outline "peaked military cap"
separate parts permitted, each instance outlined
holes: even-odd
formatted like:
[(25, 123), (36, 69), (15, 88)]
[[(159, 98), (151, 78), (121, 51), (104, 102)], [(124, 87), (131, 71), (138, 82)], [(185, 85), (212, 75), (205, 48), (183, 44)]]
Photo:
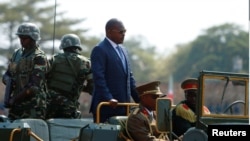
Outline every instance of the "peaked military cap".
[(198, 87), (198, 80), (194, 78), (190, 78), (185, 80), (184, 80), (181, 85), (181, 88), (184, 90), (196, 90)]
[(163, 94), (160, 89), (159, 84), (160, 86), (160, 81), (155, 81), (145, 84), (142, 85), (137, 87), (136, 89), (140, 97), (147, 94), (163, 95)]

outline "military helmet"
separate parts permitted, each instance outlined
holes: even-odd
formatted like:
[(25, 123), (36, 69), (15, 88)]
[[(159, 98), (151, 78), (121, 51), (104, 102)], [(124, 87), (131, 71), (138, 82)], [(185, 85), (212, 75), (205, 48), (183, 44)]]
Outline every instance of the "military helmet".
[(26, 35), (30, 37), (34, 40), (36, 41), (41, 39), (40, 34), (40, 30), (37, 25), (36, 25), (32, 23), (22, 23), (18, 28), (16, 35)]
[(75, 34), (67, 34), (63, 36), (61, 40), (61, 43), (59, 49), (64, 49), (70, 47), (77, 47), (81, 50), (82, 50), (80, 38)]

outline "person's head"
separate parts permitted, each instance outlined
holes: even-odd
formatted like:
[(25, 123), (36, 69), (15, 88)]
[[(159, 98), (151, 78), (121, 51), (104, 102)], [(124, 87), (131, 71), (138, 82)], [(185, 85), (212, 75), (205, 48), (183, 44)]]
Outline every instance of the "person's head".
[(75, 34), (65, 34), (61, 39), (61, 43), (59, 49), (63, 49), (65, 51), (69, 51), (69, 52), (73, 51), (74, 52), (78, 52), (78, 50), (80, 51), (82, 50), (80, 38)]
[(117, 44), (121, 44), (123, 43), (126, 31), (126, 30), (122, 22), (119, 20), (115, 18), (113, 18), (111, 19), (107, 22), (105, 27), (106, 35), (108, 38)]
[(36, 24), (32, 23), (22, 23), (18, 28), (17, 32), (16, 33), (17, 36), (19, 37), (22, 47), (26, 48), (35, 45), (37, 41), (41, 39), (40, 34), (40, 30)]
[(136, 89), (139, 95), (140, 101), (141, 104), (145, 107), (150, 110), (155, 110), (156, 108), (156, 99), (163, 96), (163, 94), (160, 89), (159, 84), (160, 86), (160, 81), (155, 81), (148, 83), (137, 87)]
[(181, 87), (184, 91), (185, 95), (185, 97), (189, 105), (195, 107), (196, 103), (196, 97), (198, 93), (198, 80), (194, 78), (191, 78), (184, 80), (181, 85)]

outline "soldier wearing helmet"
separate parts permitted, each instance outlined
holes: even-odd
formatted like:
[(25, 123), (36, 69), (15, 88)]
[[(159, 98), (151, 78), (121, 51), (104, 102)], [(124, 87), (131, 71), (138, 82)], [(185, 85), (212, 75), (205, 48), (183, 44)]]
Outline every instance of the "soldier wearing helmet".
[(8, 95), (9, 100), (5, 101), (5, 107), (9, 108), (9, 112), (8, 117), (11, 121), (12, 120), (24, 118), (34, 118), (45, 119), (46, 105), (46, 89), (45, 76), (47, 69), (48, 65), (47, 58), (43, 50), (42, 51), (37, 43), (37, 41), (41, 39), (40, 35), (40, 31), (38, 27), (33, 23), (22, 23), (18, 28), (16, 35), (19, 37), (21, 46), (20, 48), (15, 50), (10, 60), (10, 63), (6, 72), (4, 75), (2, 80), (5, 85), (6, 83), (7, 85), (7, 80), (11, 80), (12, 83), (8, 83), (12, 85)]
[(37, 41), (41, 39), (40, 34), (40, 29), (37, 27), (38, 26), (32, 23), (24, 23), (22, 24), (18, 27), (18, 29), (16, 35), (21, 36), (28, 36), (34, 40), (35, 41)]
[[(190, 128), (195, 126), (196, 120), (196, 97), (198, 93), (198, 80), (194, 78), (191, 78), (184, 80), (181, 85), (181, 87), (184, 91), (185, 96), (185, 100), (184, 100), (177, 104), (173, 111), (172, 116), (173, 114), (172, 120), (173, 118), (173, 131), (177, 136), (181, 136)], [(209, 113), (210, 113), (207, 107), (203, 107), (203, 111), (208, 114)]]
[(80, 114), (78, 110), (79, 104), (78, 99), (80, 95), (81, 91), (87, 92), (91, 95), (92, 87), (91, 65), (89, 58), (83, 56), (79, 53), (82, 49), (80, 40), (78, 36), (74, 34), (67, 34), (62, 37), (60, 46), (59, 48), (63, 50), (63, 53), (59, 53), (53, 56), (49, 61), (51, 67), (47, 75), (47, 83), (49, 91), (49, 103), (47, 115), (47, 118), (80, 118)]

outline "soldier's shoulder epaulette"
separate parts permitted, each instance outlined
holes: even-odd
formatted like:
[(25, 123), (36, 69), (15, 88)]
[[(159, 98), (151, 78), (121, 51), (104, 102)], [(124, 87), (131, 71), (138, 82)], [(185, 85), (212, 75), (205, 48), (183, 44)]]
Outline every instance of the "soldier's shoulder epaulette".
[(189, 110), (190, 109), (187, 104), (183, 103), (185, 104), (181, 104), (182, 108), (186, 109), (184, 110)]
[(176, 115), (181, 117), (189, 121), (190, 122), (195, 122), (196, 120), (196, 116), (194, 112), (184, 103), (177, 105), (176, 108)]
[(188, 105), (184, 103), (181, 103), (177, 105), (176, 108), (177, 109), (190, 110), (191, 110), (188, 106)]

